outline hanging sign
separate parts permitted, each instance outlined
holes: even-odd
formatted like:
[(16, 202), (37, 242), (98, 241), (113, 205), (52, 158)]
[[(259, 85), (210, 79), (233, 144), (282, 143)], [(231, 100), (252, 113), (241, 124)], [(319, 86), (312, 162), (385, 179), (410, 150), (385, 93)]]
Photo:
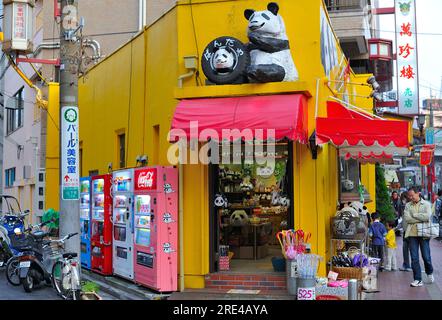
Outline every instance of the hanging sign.
[(432, 148), (424, 146), (420, 153), (420, 165), (422, 166), (426, 166), (431, 165), (434, 152), (434, 148)]
[(434, 128), (432, 127), (426, 129), (426, 141), (425, 139), (426, 144), (433, 145), (434, 143)]
[(62, 124), (61, 128), (62, 132), (62, 147), (61, 151), (62, 165), (61, 171), (62, 175), (62, 196), (63, 200), (79, 200), (80, 189), (79, 168), (79, 137), (78, 128), (79, 130), (78, 122), (78, 107), (68, 106), (70, 107), (63, 107), (61, 112)]
[(419, 96), (418, 73), (417, 45), (416, 24), (416, 4), (415, 0), (395, 0), (396, 37), (397, 66), (398, 74), (397, 78), (398, 86), (399, 114), (414, 115), (419, 114)]

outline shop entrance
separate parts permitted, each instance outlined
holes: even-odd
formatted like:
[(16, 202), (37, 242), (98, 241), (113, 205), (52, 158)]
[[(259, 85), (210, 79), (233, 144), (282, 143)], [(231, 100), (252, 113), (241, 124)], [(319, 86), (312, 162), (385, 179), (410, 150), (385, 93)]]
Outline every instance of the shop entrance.
[[(210, 197), (210, 272), (226, 271), (242, 273), (267, 273), (274, 272), (272, 257), (282, 257), (281, 247), (276, 237), (277, 232), (284, 229), (292, 229), (294, 225), (293, 198), (293, 145), (291, 141), (271, 144), (262, 144), (258, 146), (262, 152), (249, 152), (243, 143), (242, 147), (240, 161), (235, 163), (229, 163), (223, 162), (218, 165), (210, 165), (209, 169)], [(263, 164), (259, 157), (274, 157), (274, 164)], [(232, 259), (225, 259), (229, 254)], [(225, 151), (220, 149), (220, 155)]]

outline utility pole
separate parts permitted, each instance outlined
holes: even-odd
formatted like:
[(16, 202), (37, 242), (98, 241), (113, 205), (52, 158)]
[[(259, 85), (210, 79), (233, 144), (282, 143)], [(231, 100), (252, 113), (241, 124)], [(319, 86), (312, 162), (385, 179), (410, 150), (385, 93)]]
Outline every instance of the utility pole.
[(66, 251), (75, 252), (80, 257), (80, 231), (79, 194), (80, 189), (79, 180), (79, 167), (78, 102), (78, 82), (79, 54), (80, 46), (76, 34), (81, 27), (78, 22), (78, 0), (61, 0), (61, 14), (60, 57), (61, 61), (60, 68), (60, 237), (73, 233), (79, 233), (79, 235), (66, 242)]

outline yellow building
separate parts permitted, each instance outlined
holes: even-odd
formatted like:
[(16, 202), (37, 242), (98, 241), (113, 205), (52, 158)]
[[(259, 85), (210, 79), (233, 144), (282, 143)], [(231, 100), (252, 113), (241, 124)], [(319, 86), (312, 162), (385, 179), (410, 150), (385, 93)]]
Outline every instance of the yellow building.
[[(322, 0), (279, 0), (280, 14), (284, 19), (292, 55), (299, 73), (299, 81), (278, 83), (225, 85), (205, 85), (205, 78), (199, 62), (196, 74), (186, 67), (184, 57), (195, 56), (201, 58), (208, 43), (221, 36), (229, 35), (247, 43), (247, 21), (244, 17), (244, 9), (251, 8), (264, 11), (268, 2), (263, 0), (182, 0), (161, 18), (88, 72), (79, 82), (81, 163), (82, 176), (107, 173), (109, 163), (113, 163), (113, 169), (136, 166), (136, 158), (140, 155), (148, 155), (149, 165), (169, 165), (167, 155), (171, 144), (168, 137), (176, 108), (180, 101), (206, 98), (210, 99), (232, 97), (287, 95), (302, 95), (306, 101), (305, 109), (308, 119), (304, 124), (308, 139), (316, 129), (316, 117), (327, 117), (327, 102), (335, 98), (371, 112), (374, 100), (368, 98), (372, 89), (364, 84), (370, 75), (355, 75), (350, 71), (348, 82), (353, 84), (343, 84), (347, 64), (333, 32)], [(325, 258), (329, 258), (330, 236), (330, 217), (335, 215), (340, 193), (339, 161), (338, 150), (331, 144), (324, 144), (319, 148), (317, 160), (313, 159), (309, 145), (294, 141), (289, 143), (290, 167), (292, 185), (290, 217), (292, 227), (312, 232), (311, 250)], [(215, 271), (214, 262), (216, 255), (213, 244), (215, 223), (213, 218), (210, 170), (207, 164), (185, 164), (183, 168), (183, 188), (180, 192), (183, 198), (183, 230), (184, 242), (183, 251), (185, 283), (185, 288), (204, 288), (205, 276)], [(361, 181), (374, 201), (375, 196), (375, 182), (374, 165), (362, 165)], [(320, 275), (325, 276), (326, 264), (324, 260), (320, 266)], [(182, 87), (179, 87), (179, 76), (190, 73), (190, 77), (182, 77)], [(373, 202), (368, 205), (370, 211), (376, 210)], [(324, 52), (324, 44), (325, 40), (328, 51)], [(58, 197), (55, 191), (49, 197)]]

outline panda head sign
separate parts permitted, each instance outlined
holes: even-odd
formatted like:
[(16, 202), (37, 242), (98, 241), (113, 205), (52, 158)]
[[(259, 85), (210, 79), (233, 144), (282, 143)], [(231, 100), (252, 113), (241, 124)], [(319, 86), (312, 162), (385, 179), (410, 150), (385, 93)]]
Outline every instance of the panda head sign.
[(267, 5), (267, 10), (259, 11), (248, 9), (244, 11), (244, 16), (248, 22), (247, 32), (250, 43), (244, 44), (236, 38), (226, 36), (220, 37), (214, 40), (205, 48), (202, 59), (202, 69), (209, 81), (215, 84), (237, 84), (249, 82), (258, 83), (289, 81), (294, 81), (298, 80), (298, 73), (291, 54), (290, 47), (283, 18), (279, 14), (280, 9), (277, 3), (272, 2)]

